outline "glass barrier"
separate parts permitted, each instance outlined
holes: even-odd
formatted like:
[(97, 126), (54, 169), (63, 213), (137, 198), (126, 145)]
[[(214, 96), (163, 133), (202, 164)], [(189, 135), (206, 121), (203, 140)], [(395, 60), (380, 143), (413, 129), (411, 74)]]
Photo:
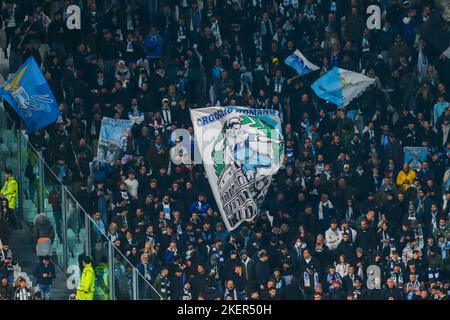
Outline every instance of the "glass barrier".
[(123, 254), (117, 247), (118, 245), (116, 241), (116, 246), (113, 247), (113, 258), (114, 286), (113, 284), (114, 292), (114, 300), (133, 300), (133, 266), (128, 263), (125, 259)]
[[(19, 165), (16, 157), (18, 146), (18, 142), (17, 131), (13, 122), (9, 118), (5, 112), (1, 108), (0, 117), (0, 170), (7, 168), (11, 169), (16, 177), (19, 169)], [(2, 175), (1, 180), (2, 184), (4, 179)]]
[(136, 276), (137, 296), (137, 300), (161, 300), (162, 298), (153, 286), (149, 286), (148, 284), (154, 280), (156, 276), (156, 274), (153, 275), (151, 279), (147, 276), (140, 274), (137, 274)]
[(95, 287), (94, 300), (111, 300), (110, 289), (110, 267), (108, 262), (107, 255), (101, 257), (101, 259), (94, 264), (95, 280)]
[(110, 274), (108, 245), (108, 241), (105, 235), (105, 228), (103, 222), (99, 219), (97, 220), (95, 213), (92, 218), (85, 214), (84, 216), (87, 241), (86, 254), (92, 257), (92, 264), (93, 264), (96, 277), (96, 289), (94, 297), (95, 300), (110, 300)]
[(18, 152), (19, 152), (18, 156), (20, 163), (20, 171), (18, 176), (19, 186), (21, 189), (20, 195), (21, 209), (21, 215), (25, 222), (32, 226), (36, 217), (40, 210), (39, 209), (43, 203), (41, 205), (41, 188), (40, 190), (42, 175), (39, 169), (39, 158), (33, 150), (29, 147), (26, 139), (23, 135), (19, 135), (18, 145), (19, 144)]
[[(121, 245), (119, 242), (113, 243), (107, 236), (108, 225), (101, 218), (99, 214), (89, 215), (80, 204), (82, 199), (77, 199), (72, 192), (73, 184), (69, 184), (60, 177), (65, 173), (57, 167), (51, 167), (46, 159), (46, 151), (30, 143), (26, 134), (22, 131), (11, 130), (10, 134), (2, 132), (0, 139), (8, 138), (7, 148), (15, 148), (15, 158), (7, 160), (13, 169), (21, 186), (19, 210), (25, 222), (33, 230), (35, 226), (35, 221), (39, 213), (44, 213), (52, 225), (54, 237), (50, 250), (54, 262), (63, 270), (73, 270), (74, 266), (79, 266), (84, 255), (91, 255), (96, 278), (96, 291), (93, 299), (102, 300), (137, 300), (160, 299), (161, 297), (152, 286), (153, 279), (146, 279), (135, 266), (141, 261), (139, 253)], [(0, 153), (6, 147), (0, 143)], [(0, 124), (4, 121), (0, 115)], [(11, 133), (17, 132), (15, 136)]]
[(66, 227), (67, 251), (67, 259), (68, 265), (74, 265), (80, 262), (86, 254), (86, 250), (88, 238), (86, 234), (86, 229), (84, 225), (85, 224), (84, 213), (76, 200), (70, 194), (67, 196), (65, 222)]

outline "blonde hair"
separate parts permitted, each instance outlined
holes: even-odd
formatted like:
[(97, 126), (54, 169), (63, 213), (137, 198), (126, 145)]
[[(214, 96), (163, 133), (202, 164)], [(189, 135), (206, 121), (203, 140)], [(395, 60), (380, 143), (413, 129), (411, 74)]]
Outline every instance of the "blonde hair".
[(152, 242), (148, 241), (145, 243), (144, 250), (143, 248), (144, 253), (150, 255), (148, 256), (153, 256), (157, 254), (156, 250), (155, 250), (153, 245)]

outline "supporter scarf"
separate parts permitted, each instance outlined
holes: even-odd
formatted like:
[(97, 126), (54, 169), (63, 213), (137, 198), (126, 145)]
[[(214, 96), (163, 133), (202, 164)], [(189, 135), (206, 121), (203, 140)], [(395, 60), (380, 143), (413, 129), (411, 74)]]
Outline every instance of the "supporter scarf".
[(319, 175), (323, 173), (324, 171), (324, 162), (318, 162), (315, 167), (315, 175)]
[(403, 285), (404, 281), (403, 278), (403, 274), (401, 272), (399, 273), (392, 272), (391, 275), (392, 279), (394, 280), (395, 284), (399, 285)]
[[(309, 273), (305, 271), (304, 274), (304, 286), (309, 288), (310, 287), (311, 287), (310, 279), (310, 275)], [(317, 272), (314, 272), (313, 276), (314, 284), (314, 289), (319, 283), (319, 276)]]
[(154, 134), (155, 136), (159, 135), (165, 131), (166, 122), (162, 118), (160, 119), (156, 119), (156, 117), (153, 121), (153, 123), (149, 123), (150, 126), (154, 128)]
[(440, 251), (440, 253), (442, 260), (444, 260), (446, 259), (448, 255), (448, 251), (450, 248), (449, 242), (447, 240), (443, 240), (445, 241), (444, 243), (438, 242), (437, 245)]
[(132, 18), (131, 14), (128, 14), (127, 17), (127, 30), (130, 31), (134, 30), (134, 27)]
[(168, 300), (170, 299), (170, 293), (171, 295), (170, 288), (170, 280), (168, 278), (164, 277), (162, 277), (161, 280), (161, 293), (165, 294)]
[(330, 6), (330, 12), (336, 12), (337, 10), (337, 5), (336, 1), (331, 1)]
[(261, 0), (254, 0), (252, 1), (253, 7), (256, 7), (263, 8), (263, 1)]
[(64, 179), (66, 176), (65, 168), (64, 165), (62, 166), (58, 166), (59, 168), (60, 174), (59, 172), (59, 177), (60, 179)]
[(96, 128), (95, 121), (93, 121), (91, 125), (90, 132), (91, 136), (96, 136), (97, 133)]
[(357, 275), (363, 279), (364, 279), (364, 274), (363, 267), (358, 267), (357, 274)]
[(422, 48), (420, 49), (419, 49), (417, 65), (419, 73), (424, 74), (428, 65), (428, 60), (425, 54), (424, 53)]
[(243, 96), (241, 95), (245, 92), (243, 91), (249, 91), (247, 92), (251, 93), (250, 83), (251, 75), (251, 73), (249, 77), (248, 75), (244, 73), (245, 74), (241, 75), (240, 82), (241, 84), (239, 94), (239, 95)]
[[(12, 28), (17, 26), (17, 23), (15, 18), (16, 4), (13, 4), (12, 8), (6, 9), (8, 12), (8, 17), (9, 17), (7, 21), (8, 21), (6, 26), (9, 28)], [(63, 9), (64, 13), (66, 12)]]
[(413, 281), (415, 282), (408, 282), (406, 285), (407, 290), (409, 288), (414, 288), (414, 291), (420, 289), (420, 284), (418, 280)]
[(114, 242), (115, 240), (119, 238), (119, 236), (117, 232), (113, 233), (112, 232), (108, 232), (108, 237), (110, 240), (110, 241)]
[(171, 111), (172, 110), (163, 108), (162, 111), (163, 118), (165, 123), (168, 125), (172, 124), (172, 116)]
[(362, 41), (362, 46), (363, 50), (361, 51), (365, 52), (369, 52), (370, 50), (370, 45), (368, 36), (363, 36)]
[(325, 203), (320, 202), (319, 205), (319, 210), (318, 214), (319, 220), (329, 219), (329, 210), (333, 208), (333, 207), (332, 203), (329, 200)]
[(180, 7), (182, 8), (186, 8), (190, 5), (189, 4), (187, 0), (181, 0), (180, 3)]
[(219, 26), (218, 22), (214, 22), (211, 27), (211, 31), (214, 36), (216, 40), (216, 46), (220, 48), (222, 45), (222, 40)]
[(314, 9), (313, 4), (309, 4), (304, 6), (304, 16), (306, 16), (308, 20), (314, 20), (315, 18)]
[(146, 241), (147, 241), (151, 242), (154, 247), (156, 244), (156, 240), (154, 235), (152, 234), (146, 234)]
[(163, 211), (165, 215), (165, 218), (169, 220), (170, 220), (171, 215), (170, 204), (167, 204), (163, 203)]
[(287, 7), (291, 6), (295, 9), (298, 9), (299, 7), (299, 1), (297, 0), (283, 0), (283, 7), (287, 8)]
[[(354, 212), (353, 214), (353, 209), (352, 207), (348, 207), (345, 213), (345, 214), (347, 221), (349, 221), (353, 220)], [(351, 232), (347, 232), (350, 234), (351, 234)]]
[(273, 27), (272, 22), (270, 19), (266, 22), (262, 20), (261, 23), (261, 34), (264, 36), (269, 35), (273, 35)]
[(437, 265), (436, 267), (429, 267), (428, 270), (428, 277), (430, 281), (431, 282), (435, 282), (439, 281), (440, 275), (440, 269)]
[(151, 264), (143, 264), (144, 270), (144, 278), (151, 281), (151, 273), (153, 268)]
[(224, 295), (225, 298), (230, 295), (233, 297), (233, 300), (238, 300), (237, 293), (238, 292), (234, 289), (231, 290), (227, 289), (226, 288)]
[(260, 52), (262, 49), (262, 38), (260, 37), (254, 36), (254, 40), (255, 48), (259, 50)]
[(177, 37), (177, 41), (181, 42), (186, 39), (185, 31), (183, 26), (180, 25), (178, 29)]
[(328, 274), (327, 279), (328, 282), (333, 281), (337, 281), (342, 282), (342, 279), (339, 273), (337, 272), (333, 273), (335, 274)]
[[(443, 205), (442, 207), (444, 213), (447, 209), (447, 207), (450, 203), (450, 202), (444, 194), (443, 199)], [(448, 179), (448, 183), (450, 183), (450, 179)]]
[(282, 278), (280, 277), (276, 277), (275, 280), (276, 280), (276, 284), (275, 286), (277, 290), (280, 290), (281, 289), (283, 285)]
[(437, 216), (438, 212), (436, 211), (437, 212), (433, 212), (429, 213), (431, 214), (431, 222), (432, 228), (434, 231), (437, 227)]
[(221, 264), (225, 263), (224, 262), (224, 258), (223, 251), (221, 250), (219, 250), (214, 247), (213, 247), (211, 251), (212, 253), (212, 255), (217, 255), (218, 257), (218, 262)]
[(185, 288), (183, 288), (182, 300), (192, 300), (192, 294), (190, 290)]

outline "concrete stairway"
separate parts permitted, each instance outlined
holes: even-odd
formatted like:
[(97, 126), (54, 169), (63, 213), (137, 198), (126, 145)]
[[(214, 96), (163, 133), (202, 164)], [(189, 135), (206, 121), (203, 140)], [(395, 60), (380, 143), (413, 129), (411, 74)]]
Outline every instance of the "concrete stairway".
[[(38, 261), (35, 250), (35, 246), (30, 231), (26, 228), (13, 231), (10, 243), (12, 251), (18, 263), (18, 265), (15, 270), (15, 278), (23, 275), (32, 286), (36, 286), (36, 280), (33, 275), (35, 265)], [(67, 300), (71, 292), (67, 288), (65, 273), (57, 267), (56, 277), (53, 282), (51, 296), (52, 300)]]
[[(28, 198), (28, 179), (18, 173), (17, 148), (17, 138), (15, 129), (6, 130), (6, 118), (2, 110), (0, 112), (0, 147), (0, 170), (7, 168), (11, 168), (22, 184), (25, 195), (24, 195), (22, 228), (12, 231), (10, 243), (13, 254), (18, 264), (15, 268), (14, 277), (23, 276), (31, 286), (35, 285), (35, 280), (33, 274), (34, 268), (38, 260), (35, 251), (35, 244), (30, 229), (34, 225), (34, 220), (38, 212), (38, 208), (33, 200)], [(67, 300), (70, 293), (67, 289), (65, 272), (61, 270), (57, 270), (57, 276), (53, 284), (52, 295), (52, 299), (57, 300)], [(62, 249), (62, 244), (54, 243), (54, 261), (57, 262), (58, 256), (58, 248)], [(46, 212), (51, 211), (47, 202)], [(0, 54), (0, 67), (1, 65), (1, 52)]]

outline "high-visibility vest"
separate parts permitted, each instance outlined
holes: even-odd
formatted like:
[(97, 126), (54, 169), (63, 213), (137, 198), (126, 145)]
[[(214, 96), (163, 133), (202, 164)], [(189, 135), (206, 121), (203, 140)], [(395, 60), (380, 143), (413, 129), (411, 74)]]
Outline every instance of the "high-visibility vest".
[(8, 201), (8, 207), (11, 209), (15, 209), (16, 204), (17, 200), (18, 190), (18, 184), (16, 180), (12, 177), (9, 177), (5, 182), (0, 192), (1, 196), (7, 199)]

